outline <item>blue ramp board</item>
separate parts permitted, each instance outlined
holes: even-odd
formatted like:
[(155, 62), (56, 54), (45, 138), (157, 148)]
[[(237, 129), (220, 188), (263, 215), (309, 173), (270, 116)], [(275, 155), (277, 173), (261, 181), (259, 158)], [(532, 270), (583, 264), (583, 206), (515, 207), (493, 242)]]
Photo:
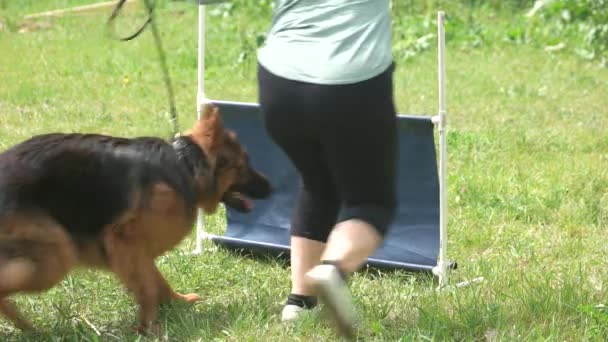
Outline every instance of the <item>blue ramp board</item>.
[[(413, 271), (431, 271), (436, 264), (439, 246), (439, 189), (434, 138), (434, 128), (430, 118), (400, 115), (398, 120), (400, 152), (398, 189), (399, 207), (396, 219), (390, 228), (383, 245), (368, 261), (368, 266), (386, 269), (401, 269)], [(254, 211), (244, 214), (227, 209), (227, 229), (223, 236), (211, 236), (216, 244), (230, 248), (274, 254), (289, 254), (290, 234), (290, 218), (300, 184), (300, 177), (284, 153), (272, 141), (266, 132), (261, 111), (257, 104), (219, 101), (213, 101), (219, 107), (226, 127), (235, 131), (250, 155), (252, 165), (266, 175), (273, 185), (274, 192), (270, 199), (256, 201)]]

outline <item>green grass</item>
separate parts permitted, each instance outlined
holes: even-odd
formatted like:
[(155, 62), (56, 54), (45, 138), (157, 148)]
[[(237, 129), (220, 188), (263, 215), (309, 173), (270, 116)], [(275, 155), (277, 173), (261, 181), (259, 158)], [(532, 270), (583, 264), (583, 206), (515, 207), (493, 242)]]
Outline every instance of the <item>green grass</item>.
[[(353, 277), (352, 290), (365, 320), (362, 335), (370, 340), (499, 340), (602, 341), (608, 339), (608, 313), (594, 307), (608, 302), (608, 244), (605, 240), (608, 216), (608, 70), (564, 52), (548, 53), (534, 44), (516, 45), (500, 42), (473, 47), (455, 33), (448, 45), (449, 177), (449, 256), (459, 262), (459, 269), (450, 274), (454, 283), (483, 275), (484, 283), (441, 293), (433, 291), (436, 285), (429, 276), (402, 272), (363, 272)], [(84, 3), (88, 1), (40, 1), (0, 2), (0, 16), (6, 23), (0, 34), (0, 150), (38, 133), (53, 131), (85, 131), (130, 136), (144, 135), (169, 136), (171, 127), (167, 115), (167, 99), (150, 32), (127, 44), (109, 40), (104, 31), (105, 15), (71, 16), (51, 21), (51, 28), (17, 34), (21, 14)], [(178, 305), (162, 309), (163, 340), (177, 341), (335, 340), (332, 327), (315, 312), (294, 327), (280, 324), (279, 314), (289, 289), (289, 269), (282, 261), (246, 258), (208, 245), (205, 255), (190, 257), (194, 239), (190, 238), (176, 250), (157, 260), (160, 268), (178, 291), (200, 293), (205, 300), (193, 307)], [(40, 330), (39, 334), (22, 334), (5, 321), (0, 321), (0, 341), (81, 341), (146, 340), (129, 331), (136, 317), (133, 303), (113, 277), (99, 272), (77, 271), (46, 294), (16, 297), (18, 305)], [(256, 40), (271, 21), (267, 6), (245, 5), (241, 0), (231, 9), (219, 6), (209, 10), (207, 91), (209, 98), (256, 102), (255, 59)], [(175, 86), (180, 126), (189, 126), (195, 117), (196, 77), (196, 7), (183, 3), (162, 3), (159, 20)], [(417, 51), (412, 58), (397, 61), (396, 88), (397, 107), (401, 113), (432, 114), (436, 111), (436, 65), (433, 39), (430, 47)], [(509, 25), (509, 13), (471, 10), (479, 24), (497, 23), (493, 33)], [(209, 230), (220, 233), (226, 225), (221, 213), (208, 219)], [(407, 19), (403, 10), (395, 15)]]

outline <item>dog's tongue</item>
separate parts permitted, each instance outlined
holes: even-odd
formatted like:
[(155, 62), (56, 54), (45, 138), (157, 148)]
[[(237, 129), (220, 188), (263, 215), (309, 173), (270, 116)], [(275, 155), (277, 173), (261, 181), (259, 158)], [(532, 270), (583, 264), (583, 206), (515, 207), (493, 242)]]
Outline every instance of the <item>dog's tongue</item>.
[(248, 199), (244, 199), (243, 201), (245, 206), (247, 210), (249, 210), (253, 209), (254, 205), (252, 201)]

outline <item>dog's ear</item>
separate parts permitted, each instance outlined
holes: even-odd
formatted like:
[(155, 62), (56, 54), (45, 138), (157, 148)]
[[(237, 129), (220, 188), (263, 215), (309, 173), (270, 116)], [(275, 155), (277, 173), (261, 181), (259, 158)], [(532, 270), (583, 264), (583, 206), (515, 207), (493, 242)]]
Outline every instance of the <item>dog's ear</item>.
[(217, 106), (211, 103), (205, 103), (203, 105), (201, 117), (200, 121), (208, 130), (219, 131), (223, 130), (223, 124), (219, 110)]
[(203, 104), (201, 117), (197, 122), (192, 132), (193, 139), (206, 150), (209, 151), (215, 146), (221, 143), (224, 129), (222, 120), (219, 112), (219, 108), (213, 104), (209, 103)]

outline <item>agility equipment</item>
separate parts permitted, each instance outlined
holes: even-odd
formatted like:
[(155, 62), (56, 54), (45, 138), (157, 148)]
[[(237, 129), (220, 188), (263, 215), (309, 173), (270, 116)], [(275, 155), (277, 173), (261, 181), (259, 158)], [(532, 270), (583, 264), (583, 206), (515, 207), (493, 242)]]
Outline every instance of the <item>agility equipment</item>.
[[(447, 133), (445, 91), (445, 59), (444, 12), (438, 12), (438, 62), (439, 110), (437, 116), (398, 115), (400, 153), (398, 187), (399, 205), (396, 219), (390, 228), (383, 245), (368, 261), (368, 266), (386, 269), (401, 269), (413, 271), (432, 271), (438, 278), (440, 287), (446, 285), (448, 280), (448, 271), (454, 264), (447, 260), (447, 194), (446, 183), (447, 161)], [(235, 131), (248, 151), (254, 167), (270, 178), (274, 191), (270, 199), (257, 201), (252, 212), (243, 214), (227, 208), (227, 229), (223, 235), (207, 234), (204, 229), (204, 215), (200, 213), (197, 221), (195, 254), (203, 253), (203, 241), (207, 239), (222, 247), (274, 255), (288, 255), (290, 248), (290, 218), (300, 183), (299, 175), (281, 150), (270, 139), (264, 128), (262, 112), (258, 104), (207, 99), (204, 92), (205, 48), (205, 4), (210, 1), (199, 0), (198, 39), (198, 78), (197, 111), (200, 118), (202, 106), (208, 102), (216, 104), (222, 113), (225, 126)], [(439, 159), (436, 154), (434, 135), (436, 127), (439, 135)]]

